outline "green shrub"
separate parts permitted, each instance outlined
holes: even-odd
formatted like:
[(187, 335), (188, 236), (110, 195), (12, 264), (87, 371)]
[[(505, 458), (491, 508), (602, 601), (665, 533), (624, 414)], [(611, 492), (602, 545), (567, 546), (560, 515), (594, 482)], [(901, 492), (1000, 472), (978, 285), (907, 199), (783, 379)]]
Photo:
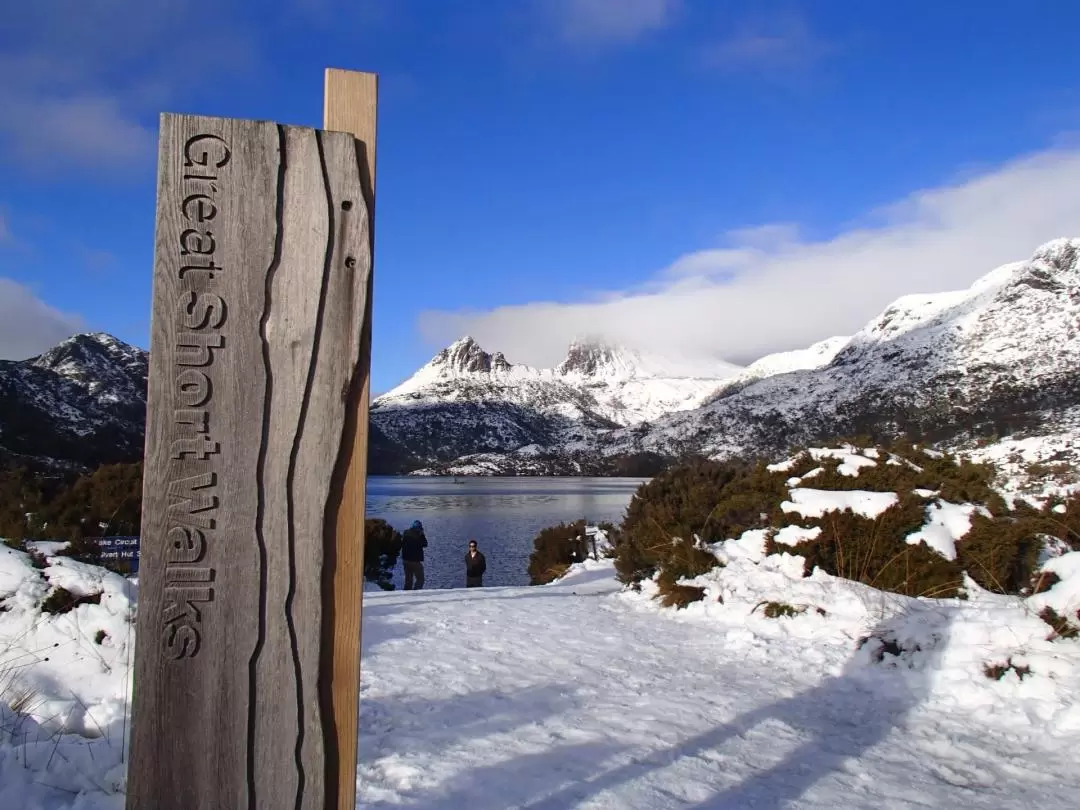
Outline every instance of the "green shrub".
[(589, 545), (585, 533), (586, 524), (583, 519), (569, 524), (561, 522), (556, 525), (543, 529), (533, 541), (533, 551), (530, 555), (528, 569), (531, 585), (545, 584), (554, 581), (563, 575), (573, 563), (584, 561), (589, 553)]
[(703, 601), (706, 589), (702, 587), (685, 585), (674, 583), (662, 577), (658, 582), (659, 589), (658, 596), (663, 607), (673, 607), (681, 609), (694, 602)]
[(793, 617), (800, 614), (805, 611), (796, 609), (794, 606), (784, 603), (772, 601), (764, 605), (763, 614), (768, 618)]
[(692, 542), (695, 535), (707, 544), (738, 536), (747, 529), (764, 527), (778, 511), (778, 504), (786, 494), (785, 478), (768, 472), (764, 462), (751, 465), (738, 462), (696, 461), (688, 465), (668, 470), (640, 487), (632, 499), (620, 529), (615, 557), (618, 579), (627, 584), (651, 577), (663, 568), (695, 571), (684, 576), (692, 576), (716, 566), (718, 562), (712, 555), (696, 547)]
[(983, 588), (997, 593), (1017, 594), (1029, 588), (1036, 577), (1039, 555), (1045, 544), (1044, 535), (1045, 522), (1036, 511), (1023, 508), (1017, 513), (989, 518), (977, 513), (971, 516), (971, 529), (957, 544), (957, 563)]
[[(786, 603), (774, 601), (757, 603), (751, 612), (752, 613), (756, 611), (758, 607), (763, 607), (763, 615), (769, 618), (792, 617), (804, 614), (813, 606), (807, 605), (793, 605)], [(827, 612), (822, 608), (814, 606), (814, 610), (818, 615), (825, 616)]]
[[(1074, 639), (1080, 636), (1080, 628), (1070, 622), (1067, 617), (1062, 616), (1048, 606), (1039, 613), (1039, 617), (1052, 628), (1052, 633), (1048, 640), (1054, 640), (1059, 638), (1068, 639)], [(1077, 618), (1080, 619), (1080, 611), (1078, 611)]]
[(1040, 571), (1033, 577), (1031, 587), (1031, 594), (1038, 594), (1048, 591), (1061, 581), (1059, 576), (1055, 573), (1048, 571)]
[(1001, 680), (1010, 670), (1015, 672), (1021, 680), (1030, 674), (1030, 667), (1014, 664), (1011, 658), (1004, 664), (997, 663), (993, 664), (985, 664), (983, 670), (986, 677), (995, 680)]
[[(1047, 533), (1064, 541), (1075, 551), (1080, 551), (1080, 492), (1076, 492), (1068, 498), (1052, 500), (1046, 504), (1042, 511), (1045, 521)], [(1053, 510), (1058, 507), (1063, 507), (1065, 511), (1060, 513)]]
[(83, 604), (100, 604), (101, 592), (97, 592), (89, 594), (77, 595), (62, 587), (55, 587), (42, 602), (42, 611), (54, 615), (67, 613)]
[[(975, 463), (946, 455), (939, 457), (927, 453), (908, 442), (898, 441), (876, 448), (879, 454), (875, 466), (862, 466), (857, 476), (844, 475), (838, 471), (841, 459), (824, 458), (818, 464), (824, 470), (804, 482), (809, 487), (830, 490), (859, 490), (909, 492), (915, 489), (935, 491), (941, 499), (955, 503), (971, 502), (985, 504), (990, 511), (996, 514), (1005, 510), (1005, 502), (993, 487), (996, 471), (992, 465)], [(888, 463), (889, 458), (898, 463)]]
[(365, 523), (364, 570), (365, 579), (376, 583), (385, 590), (393, 590), (392, 576), (402, 547), (402, 535), (385, 520), (378, 518), (366, 518)]
[[(827, 457), (815, 461), (806, 449), (793, 451), (794, 461), (786, 470), (769, 472), (765, 463), (694, 461), (666, 471), (638, 489), (627, 509), (614, 550), (618, 579), (629, 586), (657, 575), (669, 589), (718, 565), (712, 554), (692, 541), (696, 535), (706, 544), (737, 537), (749, 529), (772, 528), (793, 524), (821, 529), (819, 536), (794, 546), (779, 545), (770, 533), (766, 553), (788, 552), (805, 557), (806, 574), (817, 567), (828, 573), (884, 590), (911, 596), (964, 598), (962, 587), (965, 570), (983, 589), (1018, 594), (1049, 587), (1054, 581), (1051, 574), (1038, 575), (1037, 562), (1048, 537), (1055, 537), (1080, 550), (1080, 493), (1038, 509), (1020, 503), (1012, 510), (994, 489), (995, 468), (926, 450), (903, 438), (877, 449), (876, 464), (861, 466), (857, 476), (840, 473), (841, 459)], [(780, 504), (789, 497), (788, 478), (801, 477), (819, 467), (820, 471), (803, 482), (806, 487), (824, 490), (897, 492), (898, 502), (873, 519), (848, 510), (827, 512), (817, 519), (782, 513)], [(974, 503), (984, 508), (972, 515), (970, 531), (957, 542), (957, 558), (949, 561), (923, 543), (909, 544), (906, 538), (926, 525), (928, 503), (939, 498), (950, 503)], [(914, 494), (914, 489), (935, 492), (934, 500)]]
[(57, 552), (57, 556), (67, 557), (91, 564), (96, 564), (100, 563), (101, 552), (97, 538), (82, 536), (76, 530), (68, 544)]
[(906, 543), (906, 537), (925, 524), (925, 503), (916, 496), (904, 493), (895, 504), (873, 519), (855, 513), (849, 509), (827, 512), (819, 518), (806, 518), (799, 521), (801, 525), (821, 527), (818, 537), (799, 544), (793, 548), (779, 544), (770, 538), (767, 544), (768, 554), (786, 551), (805, 557), (804, 574), (810, 574), (816, 566), (830, 574), (863, 583), (879, 589), (911, 596), (947, 597), (956, 595), (963, 581), (961, 568), (922, 543), (914, 545)]

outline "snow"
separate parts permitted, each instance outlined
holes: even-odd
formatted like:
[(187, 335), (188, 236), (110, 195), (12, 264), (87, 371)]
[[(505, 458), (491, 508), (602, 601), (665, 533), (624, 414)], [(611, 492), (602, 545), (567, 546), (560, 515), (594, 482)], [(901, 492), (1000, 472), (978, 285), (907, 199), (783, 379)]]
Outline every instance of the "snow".
[(821, 527), (802, 527), (795, 525), (787, 525), (778, 530), (773, 537), (776, 542), (784, 545), (795, 546), (800, 543), (812, 540), (819, 536), (822, 530)]
[(797, 487), (789, 489), (791, 499), (781, 503), (781, 507), (784, 512), (794, 512), (806, 517), (821, 517), (828, 512), (849, 509), (857, 514), (871, 519), (875, 518), (898, 501), (897, 493), (856, 490), (844, 491), (822, 490)]
[[(858, 433), (868, 424), (898, 436), (913, 426), (946, 439), (929, 451), (970, 451), (976, 456), (1036, 457), (1055, 467), (1054, 480), (1025, 482), (1016, 462), (1016, 496), (1045, 499), (1065, 485), (1080, 490), (1076, 473), (1057, 469), (1080, 462), (1080, 407), (1075, 404), (1075, 373), (1080, 357), (1076, 328), (1080, 313), (1080, 240), (1058, 240), (1039, 247), (1029, 259), (995, 268), (965, 290), (908, 295), (898, 299), (851, 337), (832, 337), (805, 349), (764, 357), (745, 369), (689, 358), (656, 358), (645, 352), (588, 341), (573, 344), (563, 364), (546, 370), (510, 363), (500, 353), (489, 354), (467, 337), (446, 348), (405, 383), (373, 402), (372, 420), (389, 439), (421, 457), (421, 466), (448, 473), (459, 458), (484, 453), (483, 474), (512, 474), (542, 471), (572, 474), (584, 457), (599, 468), (613, 457), (644, 453), (678, 456), (691, 453), (718, 460), (753, 457), (774, 459), (788, 448)], [(1003, 413), (1012, 413), (1019, 406), (1025, 411), (1024, 429), (987, 447), (984, 435)], [(841, 472), (850, 476), (877, 458), (853, 449)], [(966, 414), (959, 423), (949, 417), (954, 408)], [(530, 454), (515, 453), (523, 445), (541, 448)], [(976, 425), (974, 436), (961, 425)]]
[[(705, 588), (705, 599), (679, 611), (659, 607), (650, 581), (638, 593), (617, 584), (610, 560), (577, 563), (563, 579), (547, 586), (413, 592), (365, 591), (358, 806), (367, 808), (651, 810), (762, 807), (766, 808), (878, 810), (883, 807), (1048, 808), (1073, 807), (1080, 782), (1073, 755), (1080, 738), (1080, 641), (1048, 640), (1048, 627), (1033, 611), (1041, 605), (1075, 606), (1080, 598), (1080, 552), (1048, 561), (1062, 581), (1030, 600), (989, 594), (970, 583), (968, 600), (908, 599), (816, 572), (803, 578), (803, 558), (790, 554), (765, 556), (766, 531), (754, 530), (712, 548), (725, 565), (691, 582)], [(77, 733), (51, 739), (33, 724), (56, 707), (28, 712), (28, 737), (0, 740), (0, 807), (34, 807), (43, 810), (121, 810), (124, 769), (118, 752), (126, 694), (132, 584), (120, 577), (63, 559), (38, 573), (20, 551), (0, 553), (0, 588), (18, 597), (0, 617), (0, 639), (28, 650), (61, 642), (28, 673), (45, 699), (69, 707), (86, 704)], [(32, 610), (52, 580), (84, 592), (102, 589), (102, 601), (53, 618)], [(1023, 680), (1011, 669), (999, 681), (985, 676), (984, 666), (1009, 662), (1031, 668)], [(88, 654), (86, 636), (99, 627), (111, 633), (98, 654)], [(790, 605), (796, 615), (769, 619), (763, 607), (770, 601)]]
[[(510, 363), (501, 353), (489, 354), (470, 337), (464, 337), (435, 355), (427, 365), (373, 402), (372, 417), (384, 434), (404, 444), (416, 441), (449, 405), (455, 406), (453, 417), (459, 436), (489, 436), (486, 443), (457, 442), (457, 471), (462, 470), (463, 458), (482, 450), (496, 450), (482, 475), (510, 468), (517, 474), (530, 469), (545, 448), (537, 443), (537, 435), (569, 452), (583, 439), (591, 447), (597, 430), (640, 424), (680, 410), (697, 407), (739, 368), (723, 362), (665, 358), (645, 352), (593, 343), (576, 343), (570, 347), (566, 360), (554, 368), (538, 368)], [(442, 434), (436, 442), (444, 444), (448, 439)], [(533, 448), (521, 454), (522, 447)]]
[[(949, 560), (956, 560), (956, 542), (968, 533), (971, 527), (971, 515), (979, 508), (972, 504), (954, 504), (939, 500), (926, 506), (927, 522), (923, 528), (908, 535), (905, 539), (908, 544), (915, 545), (922, 542)], [(921, 494), (926, 491), (916, 491)]]
[[(365, 672), (360, 709), (364, 740), (359, 780), (362, 806), (446, 808), (693, 808), (1071, 807), (1080, 781), (1074, 767), (1080, 643), (1045, 641), (1047, 627), (1014, 599), (981, 593), (968, 602), (896, 598), (824, 575), (802, 579), (799, 557), (763, 557), (761, 534), (749, 532), (716, 550), (729, 565), (694, 581), (708, 589), (706, 599), (682, 611), (659, 608), (647, 582), (641, 595), (618, 590), (608, 562), (581, 564), (559, 583), (530, 589), (491, 589), (481, 593), (379, 594), (367, 603)], [(1020, 657), (1023, 649), (1032, 675), (991, 680), (982, 672), (985, 662)], [(876, 661), (880, 640), (857, 649), (859, 640), (872, 635), (896, 640), (906, 652)], [(766, 619), (760, 605), (774, 599), (804, 609), (794, 618)]]
[[(136, 585), (104, 569), (65, 558), (50, 558), (44, 570), (34, 568), (27, 554), (0, 545), (0, 596), (4, 608), (0, 615), (0, 727), (6, 732), (0, 739), (0, 807), (70, 808), (77, 810), (120, 810), (123, 806), (125, 732), (134, 637), (133, 626)], [(98, 595), (98, 604), (83, 604), (66, 613), (52, 615), (41, 611), (41, 603), (54, 587), (63, 587), (77, 595)], [(26, 703), (18, 714), (9, 706), (23, 695)]]
[(1051, 607), (1060, 615), (1079, 618), (1076, 613), (1080, 608), (1080, 552), (1069, 552), (1050, 559), (1043, 564), (1042, 569), (1059, 577), (1060, 581), (1051, 589), (1043, 593), (1032, 596), (1030, 601), (1037, 611), (1045, 607)]
[(789, 472), (801, 459), (803, 454), (798, 454), (782, 461), (766, 465), (766, 469), (770, 472)]
[(1070, 444), (1054, 461), (1075, 463), (1080, 457), (1076, 441), (1080, 410), (1075, 407), (1073, 374), (1080, 357), (1076, 328), (1080, 314), (1080, 240), (1066, 240), (1039, 248), (1029, 261), (1010, 264), (989, 273), (966, 290), (906, 296), (894, 302), (836, 351), (827, 364), (749, 378), (731, 378), (701, 407), (652, 420), (646, 432), (625, 429), (602, 434), (596, 439), (603, 453), (614, 454), (645, 450), (660, 453), (694, 452), (719, 460), (758, 454), (773, 456), (784, 448), (859, 431), (861, 425), (876, 424), (889, 432), (902, 433), (911, 423), (951, 432), (951, 450), (969, 449), (980, 440), (949, 421), (947, 402), (984, 428), (1000, 413), (1027, 402), (1025, 433), (1010, 438), (1016, 442), (1053, 435)]

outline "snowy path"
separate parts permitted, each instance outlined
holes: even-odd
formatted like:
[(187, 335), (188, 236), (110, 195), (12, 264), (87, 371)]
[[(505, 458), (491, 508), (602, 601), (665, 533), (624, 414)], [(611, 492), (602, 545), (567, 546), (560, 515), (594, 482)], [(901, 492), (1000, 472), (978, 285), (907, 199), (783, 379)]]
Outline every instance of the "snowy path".
[(901, 807), (1074, 808), (1080, 780), (1070, 746), (1009, 722), (994, 723), (992, 706), (978, 712), (941, 698), (908, 676), (877, 670), (871, 679), (846, 663), (854, 644), (813, 645), (795, 633), (766, 634), (718, 626), (700, 616), (658, 611), (641, 597), (619, 594), (610, 571), (595, 571), (558, 585), (538, 587), (366, 594), (359, 779), (361, 806), (486, 810), (584, 808), (897, 808)]

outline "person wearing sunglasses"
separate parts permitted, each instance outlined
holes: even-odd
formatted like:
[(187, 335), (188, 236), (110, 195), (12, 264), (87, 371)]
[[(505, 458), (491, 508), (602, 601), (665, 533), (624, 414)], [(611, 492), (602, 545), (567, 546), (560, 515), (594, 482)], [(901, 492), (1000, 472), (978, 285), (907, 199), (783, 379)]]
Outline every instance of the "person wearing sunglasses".
[(470, 539), (468, 545), (468, 550), (465, 556), (466, 574), (466, 587), (482, 587), (483, 583), (482, 581), (486, 568), (486, 560), (484, 554), (478, 550), (477, 541)]

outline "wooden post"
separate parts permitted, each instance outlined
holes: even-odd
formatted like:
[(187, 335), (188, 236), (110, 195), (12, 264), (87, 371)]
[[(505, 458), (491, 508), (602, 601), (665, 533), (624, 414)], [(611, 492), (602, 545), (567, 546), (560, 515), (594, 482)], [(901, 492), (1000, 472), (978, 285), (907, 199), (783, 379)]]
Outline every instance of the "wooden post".
[[(337, 732), (336, 765), (340, 781), (336, 801), (328, 800), (327, 810), (354, 810), (355, 805), (358, 734), (357, 736), (362, 615), (363, 567), (370, 390), (370, 376), (365, 374), (358, 388), (351, 393), (347, 410), (346, 433), (342, 443), (346, 453), (339, 499), (340, 510), (336, 516), (337, 536), (337, 563), (332, 579), (332, 586), (335, 620), (332, 625), (333, 641), (327, 648), (333, 656), (328, 666), (333, 674), (331, 702)], [(362, 176), (369, 219), (372, 257), (374, 253), (375, 152), (377, 119), (377, 74), (331, 69), (326, 70), (324, 88), (324, 129), (350, 133), (355, 137), (364, 172)], [(373, 291), (373, 272), (368, 281), (361, 352), (365, 370), (370, 366)]]
[[(366, 458), (366, 431), (355, 429), (357, 391), (365, 390), (369, 371), (371, 248), (365, 157), (353, 135), (260, 122), (163, 114), (161, 124), (141, 546), (141, 568), (127, 808), (131, 810), (323, 810), (356, 800), (337, 772), (339, 737), (356, 733), (356, 714), (344, 723), (330, 697), (341, 689), (326, 661), (359, 653), (359, 616), (341, 615), (335, 589), (346, 545), (339, 522), (355, 505), (346, 486), (358, 459)], [(363, 590), (359, 573), (350, 586)]]

